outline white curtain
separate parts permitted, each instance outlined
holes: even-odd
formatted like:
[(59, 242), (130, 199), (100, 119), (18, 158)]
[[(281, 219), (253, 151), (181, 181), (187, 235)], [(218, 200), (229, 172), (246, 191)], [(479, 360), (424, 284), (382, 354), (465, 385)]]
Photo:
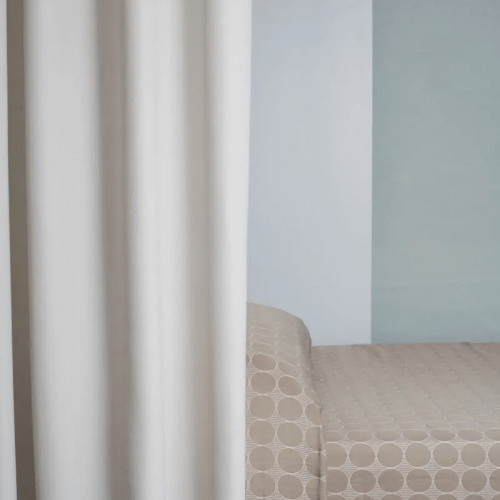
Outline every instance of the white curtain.
[(10, 251), (8, 169), (8, 152), (7, 141), (8, 137), (7, 94), (7, 56), (6, 5), (5, 0), (0, 0), (0, 499), (11, 500), (16, 498), (15, 442), (14, 425), (12, 334), (10, 277)]
[[(24, 7), (26, 133), (31, 362), (36, 500), (243, 500), (244, 496), (247, 178), (249, 157), (249, 126), (251, 1), (241, 0), (26, 0)], [(0, 499), (15, 499), (13, 444), (12, 369), (8, 316), (9, 296), (3, 275), (8, 275), (8, 218), (6, 201), (6, 151), (1, 150), (0, 236), (1, 322), (1, 398)], [(4, 47), (0, 45), (0, 77), (5, 77)], [(0, 84), (0, 99), (6, 99), (3, 80)]]

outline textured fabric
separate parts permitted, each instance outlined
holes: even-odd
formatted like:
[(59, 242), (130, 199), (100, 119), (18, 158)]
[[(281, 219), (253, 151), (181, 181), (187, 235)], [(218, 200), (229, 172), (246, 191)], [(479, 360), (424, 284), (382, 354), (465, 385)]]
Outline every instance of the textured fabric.
[[(27, 192), (27, 205), (16, 199), (12, 221), (19, 221), (29, 243), (29, 262), (12, 266), (12, 290), (25, 289), (24, 277), (29, 266), (29, 301), (16, 291), (13, 296), (13, 331), (0, 333), (0, 350), (9, 349), (2, 336), (14, 338), (15, 426), (3, 419), (12, 393), (3, 390), (8, 378), (0, 379), (0, 481), (9, 481), (0, 485), (0, 500), (16, 500), (3, 494), (17, 476), (19, 499), (35, 500), (23, 483), (36, 484), (36, 500), (243, 500), (245, 493), (245, 369), (247, 290), (247, 215), (250, 107), (251, 0), (30, 0), (13, 2), (22, 5), (23, 37), (9, 38), (24, 56), (8, 67), (25, 67), (25, 99), (9, 101), (21, 114), (26, 102), (26, 127), (15, 126), (14, 130), (26, 132), (26, 151), (8, 137), (19, 161), (8, 165), (15, 171), (27, 169), (28, 184), (10, 194)], [(15, 432), (17, 468), (5, 464)], [(34, 462), (21, 460), (32, 450), (28, 422), (33, 426)], [(6, 167), (1, 156), (4, 137), (0, 137), (0, 171)], [(0, 212), (4, 206), (5, 188), (0, 186)], [(33, 415), (26, 415), (26, 400), (33, 402)], [(0, 305), (0, 328), (9, 328), (4, 319)], [(29, 380), (32, 394), (20, 393)], [(0, 245), (12, 239), (1, 233)], [(13, 10), (9, 6), (9, 33)]]
[[(16, 484), (16, 462), (14, 412), (12, 329), (11, 310), (10, 247), (11, 231), (9, 227), (9, 174), (8, 170), (9, 160), (8, 142), (9, 138), (14, 142), (8, 132), (7, 77), (7, 12), (5, 0), (0, 0), (0, 499), (5, 500), (13, 500), (17, 497)], [(9, 13), (9, 22), (12, 27), (12, 10), (11, 6)], [(16, 237), (15, 222), (13, 223), (12, 238)], [(11, 182), (14, 182), (15, 174), (11, 173)], [(11, 155), (15, 147), (9, 146)], [(14, 38), (10, 35), (9, 46)], [(8, 74), (12, 81), (11, 68)], [(15, 403), (19, 412), (19, 402)], [(21, 448), (18, 443), (18, 455)]]
[(326, 498), (325, 478), (326, 468), (325, 446), (322, 434), (319, 400), (312, 386), (310, 367), (310, 352), (311, 346), (309, 334), (301, 320), (278, 309), (250, 304), (248, 308), (246, 424), (247, 429), (246, 448), (246, 499), (299, 499), (322, 500)]
[(459, 344), (367, 345), (311, 348), (308, 332), (301, 320), (280, 310), (249, 304), (248, 311), (247, 365), (247, 411), (246, 498), (333, 500), (500, 500), (500, 344)]
[(314, 386), (321, 400), (323, 428), (327, 453), (326, 481), (329, 500), (500, 500), (500, 344), (465, 344), (369, 345), (312, 348)]

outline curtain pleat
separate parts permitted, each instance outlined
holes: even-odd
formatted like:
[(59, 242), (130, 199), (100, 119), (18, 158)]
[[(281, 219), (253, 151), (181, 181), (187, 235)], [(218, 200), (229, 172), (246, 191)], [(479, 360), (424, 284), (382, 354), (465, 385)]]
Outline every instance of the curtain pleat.
[[(236, 500), (244, 497), (246, 284), (247, 199), (249, 148), (250, 54), (251, 0), (99, 0), (26, 0), (24, 6), (27, 210), (28, 218), (30, 339), (36, 500), (196, 500)], [(0, 148), (0, 322), (0, 499), (15, 500), (15, 477), (8, 208), (7, 151)], [(0, 44), (0, 79), (7, 75), (5, 51)], [(0, 134), (7, 135), (6, 105), (2, 101)], [(6, 84), (0, 80), (0, 98), (7, 102)]]
[(17, 495), (16, 486), (14, 415), (13, 377), (12, 337), (11, 305), (10, 250), (8, 172), (8, 110), (7, 87), (7, 38), (6, 5), (5, 0), (0, 0), (0, 499), (5, 500), (15, 500)]

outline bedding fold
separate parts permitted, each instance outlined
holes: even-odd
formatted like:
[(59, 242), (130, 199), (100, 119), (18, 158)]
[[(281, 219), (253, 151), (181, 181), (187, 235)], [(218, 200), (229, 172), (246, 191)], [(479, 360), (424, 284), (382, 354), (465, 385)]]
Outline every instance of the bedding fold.
[(445, 344), (367, 345), (312, 347), (308, 330), (301, 320), (278, 309), (248, 304), (246, 433), (246, 500), (266, 499), (333, 500), (500, 500), (500, 344), (449, 343)]
[(248, 304), (247, 320), (248, 328), (247, 336), (246, 461), (246, 500), (260, 499), (279, 500), (285, 499), (326, 500), (326, 466), (325, 443), (322, 430), (320, 401), (313, 387), (310, 361), (311, 341), (307, 329), (301, 320), (280, 310), (264, 306)]

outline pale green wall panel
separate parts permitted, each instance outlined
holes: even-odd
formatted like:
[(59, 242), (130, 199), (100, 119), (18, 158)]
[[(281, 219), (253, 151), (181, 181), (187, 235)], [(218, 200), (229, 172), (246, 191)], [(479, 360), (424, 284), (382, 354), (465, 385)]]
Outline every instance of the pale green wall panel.
[(500, 341), (500, 0), (375, 0), (373, 9), (373, 66), (374, 70), (373, 153), (373, 250), (372, 293), (372, 342), (377, 343), (452, 342), (464, 341), (477, 342)]

